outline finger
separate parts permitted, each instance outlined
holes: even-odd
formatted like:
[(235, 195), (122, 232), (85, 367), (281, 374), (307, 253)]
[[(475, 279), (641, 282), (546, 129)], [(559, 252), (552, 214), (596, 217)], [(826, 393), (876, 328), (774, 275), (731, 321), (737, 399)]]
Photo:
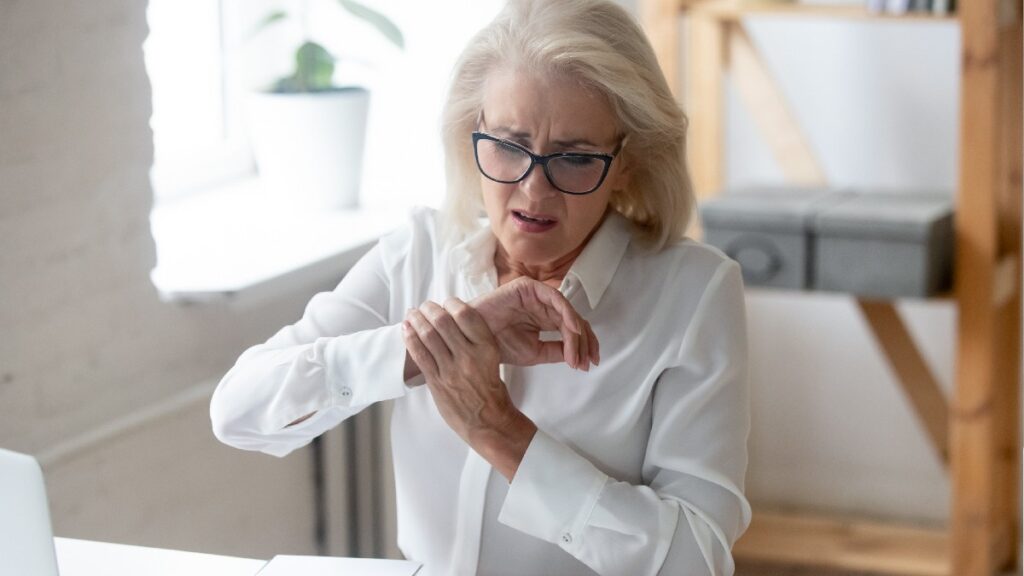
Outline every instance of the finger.
[(494, 343), (494, 336), (481, 315), (469, 305), (457, 298), (452, 297), (445, 301), (444, 306), (456, 323), (461, 332), (471, 341), (475, 343)]
[(542, 288), (539, 293), (542, 302), (555, 310), (560, 317), (561, 323), (569, 327), (573, 332), (577, 334), (581, 333), (580, 319), (578, 314), (562, 293), (555, 289), (545, 285), (541, 284)]
[(590, 344), (590, 356), (595, 366), (600, 364), (600, 351), (599, 342), (595, 332), (589, 322), (586, 322), (586, 329), (591, 336), (589, 340)]
[(578, 348), (576, 350), (578, 360), (579, 368), (585, 372), (589, 371), (590, 360), (589, 357), (589, 331), (582, 328), (579, 338)]
[[(551, 289), (550, 294), (551, 300), (535, 299), (536, 304), (541, 307), (540, 313), (547, 322), (541, 327), (557, 329), (561, 333), (563, 342), (570, 348), (575, 351), (575, 355), (565, 354), (565, 362), (574, 368), (578, 368), (585, 358), (590, 359), (589, 346), (589, 338), (583, 338), (588, 323), (576, 311), (559, 291)], [(550, 306), (544, 303), (551, 302)], [(575, 332), (572, 324), (575, 323)]]
[(421, 305), (419, 310), (439, 334), (447, 346), (453, 353), (457, 350), (462, 350), (468, 347), (469, 341), (448, 311), (435, 302), (428, 300)]
[(452, 353), (442, 337), (435, 328), (421, 312), (417, 309), (410, 309), (407, 315), (407, 321), (432, 356), (438, 367), (442, 369), (450, 364), (452, 360)]
[(555, 325), (563, 325), (576, 334), (580, 333), (580, 328), (576, 312), (571, 305), (559, 291), (538, 281), (532, 281), (521, 284), (524, 290), (522, 295), (524, 303), (534, 302), (540, 306), (540, 316), (535, 320), (549, 320)]
[[(552, 328), (558, 330), (561, 335), (564, 352), (563, 357), (566, 364), (573, 368), (578, 368), (581, 360), (580, 348), (581, 338), (581, 331), (574, 331), (572, 327), (566, 322), (560, 312), (552, 306), (545, 306), (542, 311), (546, 313), (549, 324), (544, 324), (541, 328)], [(575, 310), (568, 306), (574, 319), (576, 318)]]
[(537, 364), (559, 363), (564, 361), (563, 348), (563, 343), (560, 341), (548, 341), (540, 343), (540, 349), (537, 358)]
[(437, 365), (433, 357), (415, 331), (410, 325), (408, 321), (404, 321), (402, 325), (402, 334), (404, 343), (409, 354), (412, 359), (416, 364), (425, 378), (430, 381), (436, 380), (439, 374)]
[(563, 337), (562, 344), (564, 359), (569, 366), (574, 369), (578, 367), (579, 358), (577, 357), (580, 336), (564, 326), (562, 332)]

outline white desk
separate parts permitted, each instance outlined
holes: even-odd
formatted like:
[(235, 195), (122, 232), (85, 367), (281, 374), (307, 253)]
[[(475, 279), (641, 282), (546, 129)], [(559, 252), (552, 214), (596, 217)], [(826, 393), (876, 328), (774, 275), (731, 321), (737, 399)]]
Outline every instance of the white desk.
[(254, 576), (263, 568), (263, 573), (308, 575), (321, 574), (356, 574), (380, 576), (413, 576), (420, 567), (419, 563), (406, 561), (300, 556), (276, 557), (266, 569), (267, 561), (156, 548), (64, 538), (54, 538), (60, 576)]
[(62, 538), (58, 537), (54, 539), (61, 576), (253, 576), (266, 564), (265, 560), (250, 559), (154, 548)]

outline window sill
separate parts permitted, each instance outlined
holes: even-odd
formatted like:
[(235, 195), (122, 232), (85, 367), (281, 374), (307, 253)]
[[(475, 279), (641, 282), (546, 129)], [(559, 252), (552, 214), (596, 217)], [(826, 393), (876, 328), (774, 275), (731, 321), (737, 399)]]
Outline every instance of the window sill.
[(398, 227), (406, 217), (407, 210), (392, 208), (386, 210), (362, 208), (330, 211), (302, 211), (285, 207), (264, 190), (256, 178), (229, 184), (210, 192), (186, 198), (158, 203), (151, 213), (151, 227), (157, 250), (157, 265), (151, 272), (151, 279), (163, 301), (193, 303), (230, 300), (254, 292), (263, 292), (299, 283), (338, 281), (381, 236)]

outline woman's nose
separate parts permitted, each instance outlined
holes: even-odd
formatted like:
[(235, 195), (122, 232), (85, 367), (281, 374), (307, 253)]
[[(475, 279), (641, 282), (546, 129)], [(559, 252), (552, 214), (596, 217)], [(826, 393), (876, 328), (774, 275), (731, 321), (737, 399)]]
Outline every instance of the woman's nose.
[(539, 200), (560, 193), (551, 183), (548, 179), (543, 167), (539, 164), (536, 164), (527, 176), (520, 183), (520, 188), (528, 197)]

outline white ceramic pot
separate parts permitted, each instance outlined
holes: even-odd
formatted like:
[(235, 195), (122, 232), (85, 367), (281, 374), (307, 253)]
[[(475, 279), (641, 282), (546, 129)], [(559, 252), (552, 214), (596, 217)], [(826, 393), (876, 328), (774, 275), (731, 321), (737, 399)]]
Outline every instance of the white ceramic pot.
[(360, 88), (346, 88), (331, 92), (289, 94), (253, 93), (248, 103), (248, 124), (258, 171), (264, 187), (284, 205), (300, 209), (321, 210), (351, 208), (358, 204), (369, 98), (368, 90)]

